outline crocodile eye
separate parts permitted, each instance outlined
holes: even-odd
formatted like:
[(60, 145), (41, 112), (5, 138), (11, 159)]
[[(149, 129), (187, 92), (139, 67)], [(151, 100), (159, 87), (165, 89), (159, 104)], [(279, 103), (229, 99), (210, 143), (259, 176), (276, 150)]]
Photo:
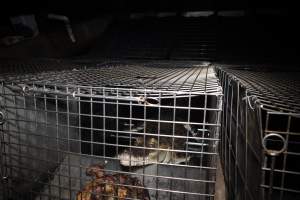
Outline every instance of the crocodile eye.
[(151, 138), (149, 141), (149, 147), (151, 148), (155, 148), (157, 143), (157, 140), (155, 138)]

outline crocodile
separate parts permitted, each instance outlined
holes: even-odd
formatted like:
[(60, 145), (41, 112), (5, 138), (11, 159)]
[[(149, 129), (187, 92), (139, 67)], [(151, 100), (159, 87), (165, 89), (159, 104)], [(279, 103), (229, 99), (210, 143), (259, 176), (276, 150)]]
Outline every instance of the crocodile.
[(144, 123), (142, 129), (139, 129), (141, 133), (137, 134), (134, 138), (133, 144), (128, 148), (124, 149), (118, 156), (121, 165), (126, 166), (140, 166), (158, 163), (172, 163), (176, 164), (189, 161), (190, 157), (186, 152), (186, 144), (188, 140), (187, 137), (190, 133), (189, 133), (191, 128), (189, 125), (177, 122), (163, 121), (158, 122), (157, 120), (149, 120)]

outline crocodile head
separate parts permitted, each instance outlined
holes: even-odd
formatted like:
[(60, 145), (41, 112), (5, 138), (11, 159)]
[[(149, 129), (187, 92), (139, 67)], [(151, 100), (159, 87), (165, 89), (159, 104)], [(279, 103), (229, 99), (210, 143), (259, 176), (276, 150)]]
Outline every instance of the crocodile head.
[(146, 134), (142, 135), (140, 134), (135, 139), (132, 145), (124, 150), (118, 155), (121, 165), (126, 166), (140, 166), (152, 164), (157, 163), (176, 163), (187, 162), (189, 159), (183, 151), (185, 150), (185, 138), (174, 138), (173, 135), (186, 135), (187, 129), (181, 124), (177, 124), (175, 129), (177, 133), (174, 133), (171, 123), (161, 123), (160, 126), (159, 131), (157, 131), (157, 124), (147, 122), (145, 125)]

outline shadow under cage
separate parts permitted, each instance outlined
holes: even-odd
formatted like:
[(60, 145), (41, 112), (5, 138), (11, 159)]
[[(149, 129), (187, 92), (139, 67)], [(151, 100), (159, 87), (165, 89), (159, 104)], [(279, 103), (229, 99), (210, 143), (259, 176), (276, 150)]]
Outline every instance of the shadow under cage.
[(110, 63), (96, 64), (90, 63), (88, 67), (25, 74), (21, 75), (8, 75), (2, 78), (1, 95), (1, 168), (2, 183), (1, 188), (1, 199), (75, 199), (79, 200), (106, 199), (214, 199), (217, 147), (219, 138), (220, 116), (222, 109), (222, 92), (212, 67), (198, 62), (145, 62), (129, 63), (114, 62)]

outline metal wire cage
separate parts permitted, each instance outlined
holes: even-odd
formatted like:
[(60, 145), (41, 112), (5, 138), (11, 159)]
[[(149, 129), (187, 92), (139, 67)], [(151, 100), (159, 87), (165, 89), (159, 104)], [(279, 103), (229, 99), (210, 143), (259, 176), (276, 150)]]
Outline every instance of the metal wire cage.
[(224, 170), (224, 175), (229, 199), (256, 199), (279, 200), (300, 199), (300, 186), (298, 182), (300, 175), (300, 153), (299, 149), (300, 141), (300, 110), (299, 101), (300, 81), (299, 77), (300, 73), (295, 69), (261, 66), (233, 66), (217, 65), (216, 70), (224, 91), (224, 99), (222, 119), (220, 155)]
[(1, 199), (8, 199), (115, 199), (214, 199), (214, 193), (217, 149), (222, 105), (222, 92), (212, 67), (203, 63), (155, 62), (140, 63), (112, 62), (85, 66), (71, 63), (67, 69), (32, 72), (20, 74), (8, 72), (1, 77), (1, 110), (0, 114), (1, 138)]

